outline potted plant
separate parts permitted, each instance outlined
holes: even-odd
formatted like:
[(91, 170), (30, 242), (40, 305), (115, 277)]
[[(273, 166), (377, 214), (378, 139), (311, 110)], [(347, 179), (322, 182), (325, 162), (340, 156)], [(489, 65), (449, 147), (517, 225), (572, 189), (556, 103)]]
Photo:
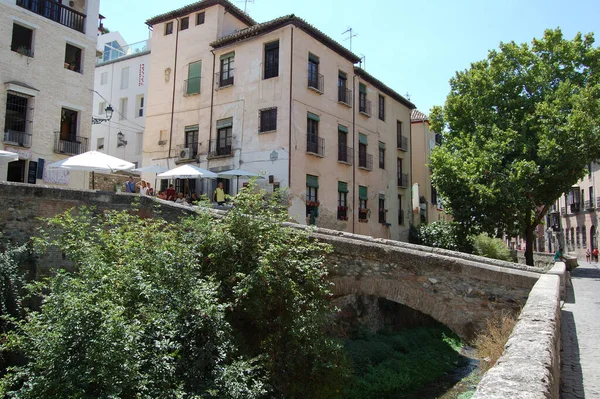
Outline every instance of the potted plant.
[(64, 62), (64, 67), (65, 69), (69, 69), (70, 65), (68, 62)]
[(18, 54), (30, 57), (32, 54), (31, 50), (24, 46), (19, 46), (16, 51)]

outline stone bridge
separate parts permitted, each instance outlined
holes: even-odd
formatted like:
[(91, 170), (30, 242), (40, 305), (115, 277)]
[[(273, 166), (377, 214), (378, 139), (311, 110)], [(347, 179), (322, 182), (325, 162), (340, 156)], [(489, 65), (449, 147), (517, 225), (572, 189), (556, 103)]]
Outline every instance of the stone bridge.
[[(465, 339), (469, 339), (485, 325), (485, 321), (493, 314), (505, 310), (516, 312), (525, 305), (529, 292), (540, 276), (540, 270), (522, 265), (405, 243), (350, 234), (331, 230), (318, 229), (313, 232), (314, 237), (332, 245), (334, 251), (326, 258), (332, 269), (331, 280), (334, 284), (334, 295), (341, 296), (349, 294), (372, 295), (402, 304), (428, 315), (450, 328)], [(139, 201), (139, 214), (144, 217), (152, 217), (159, 209), (161, 218), (174, 221), (179, 217), (191, 212), (190, 208), (124, 193), (108, 193), (85, 190), (75, 190), (14, 183), (0, 183), (0, 200), (3, 205), (0, 211), (0, 228), (5, 236), (23, 242), (34, 234), (39, 222), (38, 217), (50, 217), (75, 206), (83, 205), (94, 206), (100, 211), (108, 209), (130, 209), (134, 199)], [(39, 273), (46, 274), (48, 267), (65, 264), (60, 253), (49, 252), (39, 261)], [(296, 228), (307, 228), (299, 225), (288, 224)], [(158, 202), (164, 205), (157, 207)]]

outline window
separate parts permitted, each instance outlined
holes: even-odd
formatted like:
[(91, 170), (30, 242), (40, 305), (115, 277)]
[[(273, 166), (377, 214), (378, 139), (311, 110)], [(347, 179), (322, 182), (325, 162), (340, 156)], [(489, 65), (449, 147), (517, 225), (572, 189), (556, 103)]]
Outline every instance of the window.
[(166, 144), (168, 136), (167, 131), (168, 130), (160, 130), (159, 135), (159, 145), (163, 145)]
[(348, 208), (347, 197), (348, 193), (347, 182), (338, 182), (338, 201), (337, 220), (348, 220), (347, 213)]
[[(79, 144), (77, 139), (78, 139), (77, 133), (78, 131), (78, 112), (70, 109), (62, 108), (61, 111), (60, 140), (66, 142), (71, 143), (75, 143)], [(80, 148), (71, 148), (75, 145), (69, 144), (65, 145), (61, 142), (58, 151), (62, 152), (71, 153), (81, 153), (76, 151)]]
[(582, 244), (583, 248), (587, 248), (587, 237), (586, 226), (584, 225), (579, 229), (581, 230), (582, 240)]
[(117, 41), (112, 41), (105, 44), (104, 48), (103, 57), (104, 62), (116, 59), (124, 56), (126, 53), (121, 46)]
[(97, 141), (97, 150), (101, 150), (104, 149), (104, 138), (102, 137), (103, 138), (98, 138)]
[(196, 14), (196, 25), (199, 25), (204, 24), (205, 20), (205, 13), (203, 12)]
[(570, 206), (570, 209), (571, 213), (579, 212), (580, 208), (580, 202), (581, 200), (580, 195), (580, 191), (578, 187), (573, 187), (575, 188), (571, 188), (568, 194), (568, 206)]
[(364, 168), (370, 170), (372, 169), (372, 155), (367, 154), (367, 146), (368, 142), (367, 140), (367, 136), (359, 132), (359, 152), (358, 150), (359, 158), (359, 167)]
[(363, 83), (359, 83), (359, 112), (360, 112), (368, 114), (371, 113), (367, 111), (367, 91), (366, 87)]
[(309, 52), (308, 63), (308, 87), (316, 89), (322, 92), (322, 85), (320, 81), (319, 70), (319, 65), (320, 61), (318, 57)]
[(576, 243), (577, 247), (579, 247), (581, 246), (580, 241), (580, 228), (578, 225), (576, 228)]
[(173, 23), (172, 21), (165, 23), (165, 35), (169, 35), (173, 33)]
[(316, 217), (318, 214), (318, 208), (319, 204), (318, 199), (318, 190), (319, 186), (318, 181), (318, 176), (310, 175), (307, 174), (306, 177), (306, 216)]
[(186, 95), (200, 94), (201, 72), (201, 62), (197, 61), (189, 64), (188, 67), (188, 78), (185, 83), (186, 85)]
[(403, 173), (403, 163), (401, 158), (397, 158), (397, 172), (398, 186), (401, 187), (407, 187), (408, 183), (408, 175)]
[(129, 75), (129, 67), (126, 67), (121, 69), (121, 78), (120, 89), (123, 90), (128, 89)]
[(403, 124), (401, 121), (397, 121), (397, 148), (402, 150), (407, 151), (408, 147), (408, 142), (407, 138), (403, 135)]
[(402, 196), (398, 195), (398, 224), (400, 225), (404, 225), (404, 211), (402, 207)]
[(315, 154), (323, 155), (323, 150), (320, 141), (318, 129), (320, 119), (318, 115), (313, 114), (309, 112), (307, 118), (307, 152)]
[(143, 117), (144, 115), (144, 97), (143, 95), (139, 95), (138, 97), (137, 95), (137, 102), (136, 100), (137, 105), (137, 109), (136, 116), (139, 117)]
[(192, 126), (185, 126), (185, 148), (190, 148), (190, 157), (193, 158), (197, 157), (198, 151), (199, 138), (198, 131), (198, 125)]
[(279, 41), (266, 44), (265, 45), (264, 73), (264, 79), (267, 79), (278, 76), (279, 60)]
[(82, 50), (79, 48), (74, 46), (67, 43), (65, 53), (65, 68), (72, 70), (72, 71), (81, 72), (81, 62)]
[(106, 85), (108, 82), (108, 72), (102, 72), (101, 75), (101, 80), (100, 84), (102, 85)]
[(379, 119), (383, 121), (385, 120), (385, 97), (381, 95), (379, 95)]
[(385, 143), (381, 142), (379, 142), (379, 168), (381, 169), (385, 169)]
[(259, 111), (259, 132), (263, 133), (264, 132), (268, 132), (277, 130), (277, 108), (275, 107), (273, 108), (263, 109)]
[(386, 218), (385, 199), (385, 195), (383, 194), (379, 194), (379, 201), (378, 206), (379, 204), (378, 211), (378, 222), (382, 224), (386, 224)]
[(5, 144), (11, 144), (23, 147), (29, 147), (31, 144), (30, 126), (33, 107), (31, 107), (32, 97), (27, 96), (13, 91), (8, 91), (6, 99), (6, 107), (4, 131), (4, 140)]
[(346, 72), (338, 71), (338, 102), (341, 102), (348, 105), (350, 104), (350, 99), (351, 95), (350, 92), (347, 87), (347, 76)]
[(590, 203), (589, 208), (593, 208), (595, 207), (594, 200), (594, 195), (593, 186), (590, 186), (588, 191), (589, 197), (589, 201)]
[(352, 153), (352, 149), (348, 147), (347, 143), (348, 139), (348, 131), (347, 127), (338, 124), (338, 161), (348, 163), (350, 163)]
[(216, 140), (214, 140), (212, 152), (212, 156), (228, 156), (232, 155), (232, 127), (233, 119), (231, 118), (221, 120), (217, 121), (217, 131)]
[(180, 29), (181, 31), (185, 30), (189, 28), (189, 17), (185, 17), (181, 19), (180, 24)]
[(33, 58), (33, 30), (25, 27), (18, 24), (13, 24), (13, 28), (11, 46), (11, 50), (20, 54), (28, 56)]
[(127, 113), (128, 99), (126, 98), (121, 98), (120, 101), (119, 116), (119, 120), (123, 120), (127, 119)]
[(231, 52), (220, 57), (220, 71), (219, 86), (223, 87), (235, 84), (234, 83), (234, 57), (235, 53)]
[(366, 221), (368, 218), (368, 210), (367, 206), (368, 194), (368, 188), (365, 186), (359, 186), (359, 221)]
[(438, 201), (437, 192), (437, 191), (433, 185), (431, 185), (431, 203), (437, 206)]
[(100, 102), (98, 108), (98, 114), (101, 115), (105, 114), (106, 104), (105, 102)]

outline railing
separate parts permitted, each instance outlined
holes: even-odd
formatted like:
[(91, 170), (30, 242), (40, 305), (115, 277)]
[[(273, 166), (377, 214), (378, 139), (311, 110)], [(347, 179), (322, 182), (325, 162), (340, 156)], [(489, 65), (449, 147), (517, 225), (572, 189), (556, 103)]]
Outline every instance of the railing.
[(384, 224), (387, 223), (386, 220), (386, 213), (385, 209), (379, 209), (378, 212), (378, 223)]
[(185, 85), (185, 94), (188, 95), (199, 94), (200, 92), (200, 77), (194, 77), (196, 78), (191, 78), (184, 81)]
[(338, 102), (342, 103), (348, 106), (351, 106), (352, 96), (352, 90), (348, 89), (344, 86), (338, 86)]
[(17, 0), (16, 4), (19, 6), (58, 23), (65, 26), (78, 31), (84, 33), (85, 20), (86, 15), (61, 4), (53, 0)]
[(576, 213), (580, 211), (580, 203), (572, 203), (574, 204), (570, 204), (570, 209), (571, 213)]
[(224, 139), (223, 138), (219, 139), (215, 139), (210, 141), (208, 157), (212, 158), (215, 157), (224, 157), (233, 156), (233, 147), (232, 145), (233, 141), (233, 137), (229, 136)]
[(408, 187), (408, 174), (406, 173), (401, 173), (398, 177), (398, 187), (402, 187), (404, 188)]
[(68, 154), (73, 155), (77, 155), (88, 151), (88, 143), (89, 139), (85, 137), (73, 135), (68, 135), (66, 140), (61, 137), (61, 132), (55, 132), (55, 138), (54, 151), (58, 153)]
[(360, 113), (366, 116), (371, 117), (371, 101), (363, 97), (359, 99), (359, 113)]
[(216, 75), (215, 79), (216, 89), (224, 88), (230, 86), (234, 85), (234, 70), (232, 67), (227, 74), (229, 76), (226, 78), (222, 78), (222, 73), (218, 72), (214, 75)]
[(22, 147), (31, 147), (31, 139), (32, 135), (24, 132), (17, 131), (11, 130), (7, 130), (4, 134), (4, 143), (9, 144), (16, 145)]
[(324, 138), (318, 137), (318, 135), (312, 134), (307, 134), (307, 147), (306, 152), (309, 153), (321, 156), (324, 156)]
[(397, 137), (397, 149), (404, 151), (408, 151), (408, 138), (404, 136), (399, 136), (401, 137)]
[(372, 170), (373, 160), (373, 156), (370, 154), (359, 154), (359, 168), (362, 168), (368, 170)]
[(320, 93), (321, 95), (324, 91), (324, 76), (321, 74), (310, 74), (309, 72), (308, 79), (308, 88), (316, 91)]
[(398, 217), (398, 224), (400, 225), (404, 225), (404, 210), (399, 210)]
[(368, 220), (369, 211), (368, 209), (360, 208), (358, 210), (358, 219), (363, 221)]
[(102, 55), (98, 57), (96, 63), (98, 64), (118, 59), (127, 56), (151, 50), (150, 40), (145, 40), (138, 42), (134, 43), (117, 48), (105, 49)]
[(596, 201), (597, 201), (596, 207), (600, 208), (600, 196), (598, 196)]
[(346, 206), (338, 206), (337, 215), (337, 219), (340, 220), (347, 220), (347, 213), (348, 207)]
[[(563, 215), (567, 213), (566, 211), (566, 207), (561, 207), (561, 214), (563, 214)], [(600, 201), (599, 202), (600, 204)]]
[(594, 207), (593, 200), (585, 200), (584, 205), (586, 210), (587, 209), (593, 209)]
[(350, 164), (354, 163), (353, 162), (353, 148), (351, 147), (346, 146), (342, 145), (338, 145), (338, 161)]

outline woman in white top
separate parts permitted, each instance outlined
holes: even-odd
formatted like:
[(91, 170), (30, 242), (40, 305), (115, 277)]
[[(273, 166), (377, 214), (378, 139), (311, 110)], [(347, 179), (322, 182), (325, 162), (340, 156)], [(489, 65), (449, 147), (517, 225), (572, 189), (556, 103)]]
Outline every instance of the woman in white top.
[(145, 180), (141, 180), (139, 184), (140, 184), (140, 195), (142, 196), (146, 196), (147, 194), (147, 189), (148, 191), (147, 182), (146, 184)]

